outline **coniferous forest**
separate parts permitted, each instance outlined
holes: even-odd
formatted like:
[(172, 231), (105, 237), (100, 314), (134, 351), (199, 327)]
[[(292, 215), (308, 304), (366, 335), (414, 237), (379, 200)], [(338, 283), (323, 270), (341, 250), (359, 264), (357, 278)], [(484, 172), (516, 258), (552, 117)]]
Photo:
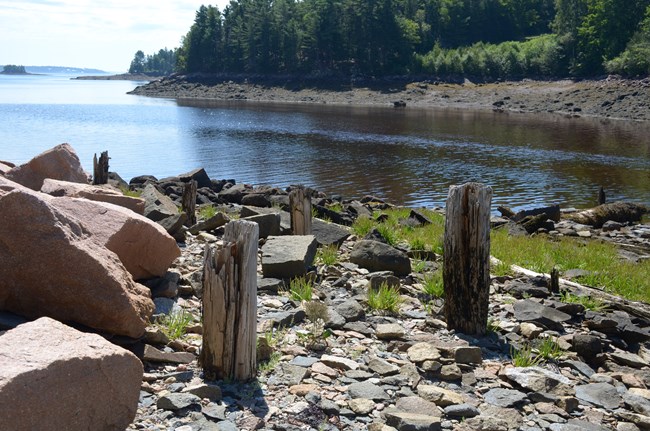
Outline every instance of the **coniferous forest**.
[(133, 61), (147, 72), (146, 64), (160, 62), (155, 58), (161, 54), (175, 71), (186, 73), (310, 74), (314, 76), (343, 75), (379, 76), (414, 74), (433, 74), (439, 76), (464, 76), (482, 79), (550, 78), (570, 76), (595, 76), (612, 73), (628, 76), (644, 76), (650, 74), (650, 0), (232, 0), (224, 10), (211, 6), (201, 6), (196, 13), (195, 21), (171, 57), (167, 49), (145, 58), (140, 50)]

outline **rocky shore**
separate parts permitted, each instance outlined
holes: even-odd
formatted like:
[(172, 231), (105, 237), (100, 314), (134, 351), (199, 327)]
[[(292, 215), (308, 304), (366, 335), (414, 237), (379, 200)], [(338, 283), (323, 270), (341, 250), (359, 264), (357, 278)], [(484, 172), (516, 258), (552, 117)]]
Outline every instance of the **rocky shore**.
[[(588, 309), (550, 292), (547, 278), (528, 272), (491, 278), (488, 334), (475, 338), (446, 329), (442, 299), (424, 295), (425, 276), (442, 265), (436, 253), (414, 254), (407, 244), (389, 245), (378, 231), (364, 238), (356, 236), (349, 227), (357, 217), (369, 217), (392, 206), (370, 195), (358, 201), (334, 199), (311, 189), (315, 215), (312, 234), (294, 242), (287, 211), (289, 190), (240, 184), (233, 180), (210, 179), (202, 168), (164, 180), (145, 175), (126, 182), (113, 173), (108, 186), (91, 186), (70, 146), (60, 146), (19, 168), (0, 161), (0, 215), (17, 214), (0, 228), (0, 399), (0, 423), (12, 423), (12, 429), (117, 429), (194, 431), (205, 430), (509, 430), (542, 431), (605, 430), (633, 431), (650, 429), (650, 305), (611, 298), (599, 309)], [(259, 373), (253, 382), (213, 381), (206, 379), (197, 361), (202, 342), (201, 307), (204, 250), (221, 246), (225, 223), (238, 218), (257, 222), (260, 230), (257, 311)], [(78, 256), (103, 256), (93, 264), (106, 269), (133, 298), (134, 318), (122, 328), (124, 310), (100, 327), (91, 319), (100, 312), (76, 314), (72, 311), (98, 303), (113, 311), (116, 299), (84, 297), (57, 317), (72, 328), (47, 318), (25, 322), (41, 316), (50, 316), (67, 302), (52, 295), (26, 309), (28, 301), (71, 281), (51, 275), (67, 271), (47, 266), (52, 257), (33, 251), (16, 257), (18, 239), (31, 231), (33, 242), (58, 238), (57, 252), (63, 255), (79, 291), (109, 284), (88, 275)], [(650, 257), (650, 225), (610, 220), (589, 225), (565, 219), (530, 228), (536, 214), (507, 214), (508, 218), (493, 218), (493, 224), (547, 235), (600, 239), (626, 245), (625, 258), (638, 261)], [(368, 291), (382, 285), (397, 287), (402, 299), (396, 312), (388, 313), (369, 307)], [(197, 205), (215, 210), (198, 213), (198, 223), (186, 227), (187, 214), (177, 211), (187, 181), (197, 181)], [(326, 307), (317, 311), (287, 291), (297, 275), (313, 282), (313, 297)], [(36, 291), (20, 290), (20, 269), (38, 262)], [(412, 210), (401, 222), (414, 227), (431, 222), (422, 211)], [(335, 260), (314, 259), (315, 247), (336, 246)], [(564, 281), (561, 288), (576, 294), (597, 293)], [(28, 226), (18, 224), (28, 204), (32, 211)], [(532, 346), (539, 351), (550, 346), (545, 357), (525, 353)], [(185, 320), (180, 332), (169, 331), (174, 320)], [(29, 350), (49, 345), (49, 357)], [(80, 410), (68, 408), (67, 399), (80, 404)], [(16, 387), (32, 389), (17, 397)], [(65, 235), (53, 235), (54, 229), (64, 229)], [(122, 196), (121, 189), (140, 197)], [(39, 373), (23, 371), (40, 366)], [(11, 285), (19, 290), (6, 296)]]
[(294, 80), (237, 77), (224, 79), (207, 75), (182, 76), (176, 75), (135, 88), (130, 94), (193, 100), (241, 101), (286, 103), (339, 104), (432, 108), (491, 110), (502, 112), (535, 113), (552, 113), (570, 117), (583, 116), (610, 119), (650, 121), (650, 79), (630, 80), (614, 77), (598, 80), (518, 81), (478, 84), (466, 80), (461, 83), (451, 83), (423, 78), (415, 82), (398, 79), (372, 82), (298, 82)]

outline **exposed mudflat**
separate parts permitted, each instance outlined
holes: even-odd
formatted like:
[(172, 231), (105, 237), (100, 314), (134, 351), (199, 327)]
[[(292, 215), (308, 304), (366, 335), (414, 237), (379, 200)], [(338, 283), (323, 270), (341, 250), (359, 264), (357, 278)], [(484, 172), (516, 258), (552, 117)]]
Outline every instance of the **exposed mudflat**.
[(459, 84), (434, 81), (408, 82), (383, 82), (376, 84), (332, 84), (316, 85), (277, 80), (225, 80), (207, 76), (173, 76), (138, 87), (131, 93), (139, 95), (184, 99), (229, 100), (242, 100), (258, 102), (273, 102), (391, 106), (396, 102), (405, 101), (406, 107), (472, 109), (532, 113), (548, 112), (571, 116), (583, 116), (641, 121), (650, 121), (650, 78), (639, 80), (627, 80), (610, 77), (602, 80), (517, 81), (481, 84), (475, 84), (468, 81)]

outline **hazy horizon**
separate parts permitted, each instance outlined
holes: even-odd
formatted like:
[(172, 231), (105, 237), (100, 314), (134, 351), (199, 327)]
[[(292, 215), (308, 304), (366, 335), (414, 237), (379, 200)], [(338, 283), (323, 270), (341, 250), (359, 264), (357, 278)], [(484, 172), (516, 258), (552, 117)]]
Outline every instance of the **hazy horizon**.
[(181, 37), (185, 35), (194, 21), (196, 10), (203, 4), (214, 4), (222, 10), (230, 0), (218, 0), (211, 2), (196, 0), (184, 0), (167, 3), (145, 0), (133, 3), (122, 0), (101, 3), (84, 0), (0, 0), (0, 38), (3, 42), (1, 65), (11, 64), (24, 66), (61, 67), (102, 70), (111, 73), (126, 73), (136, 51), (141, 50), (146, 54), (152, 54), (163, 48), (171, 49), (180, 45)]

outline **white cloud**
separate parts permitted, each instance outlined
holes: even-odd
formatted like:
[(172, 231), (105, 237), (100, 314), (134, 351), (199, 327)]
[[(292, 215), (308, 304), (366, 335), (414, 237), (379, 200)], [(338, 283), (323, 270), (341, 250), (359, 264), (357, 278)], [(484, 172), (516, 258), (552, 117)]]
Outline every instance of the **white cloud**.
[(179, 45), (181, 37), (188, 31), (194, 19), (196, 10), (203, 4), (215, 4), (222, 10), (229, 1), (206, 2), (185, 0), (169, 2), (150, 0), (131, 1), (121, 0), (103, 2), (84, 0), (0, 0), (0, 36), (3, 46), (0, 56), (0, 64), (45, 65), (98, 68), (110, 71), (121, 72), (126, 70), (135, 52), (141, 50), (148, 54), (163, 48), (173, 48)]

